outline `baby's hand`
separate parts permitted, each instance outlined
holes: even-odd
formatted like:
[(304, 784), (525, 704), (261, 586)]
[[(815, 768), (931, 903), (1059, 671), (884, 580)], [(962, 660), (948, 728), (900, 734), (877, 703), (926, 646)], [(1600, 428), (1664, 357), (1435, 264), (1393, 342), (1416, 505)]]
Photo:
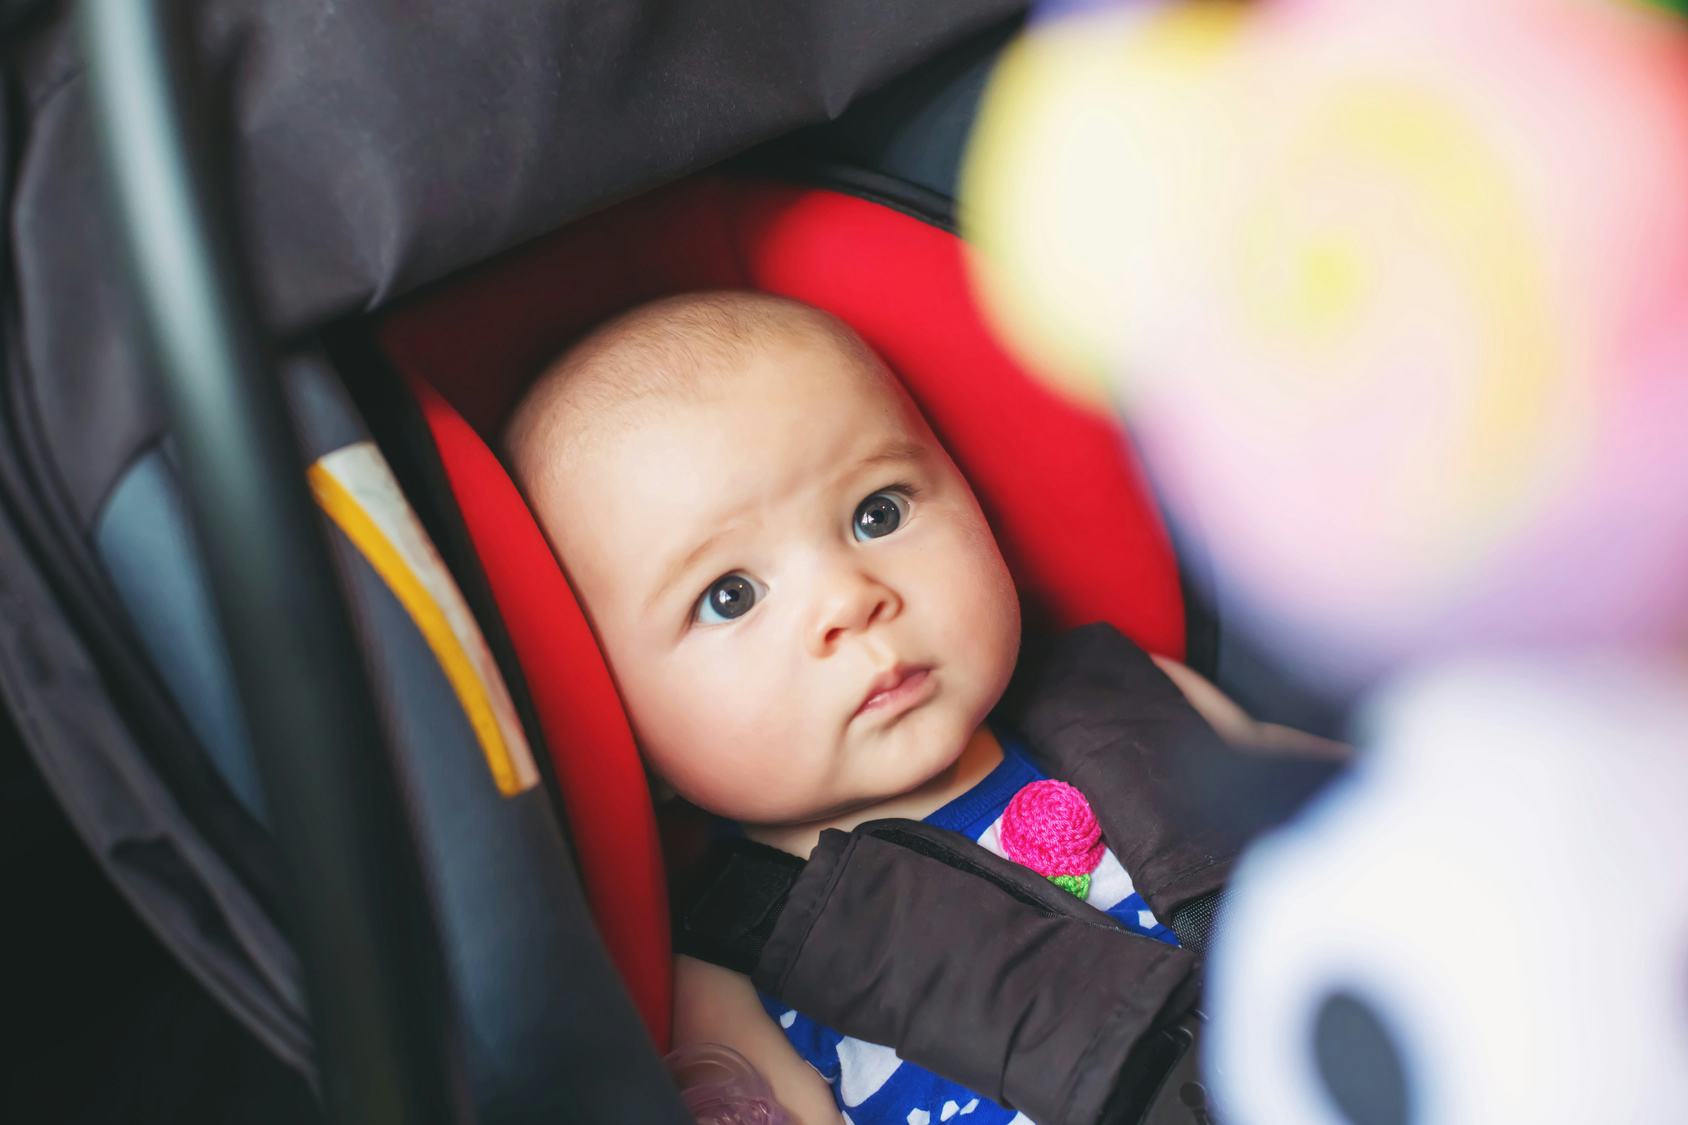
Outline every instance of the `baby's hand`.
[(1276, 724), (1255, 720), (1207, 679), (1181, 662), (1153, 654), (1151, 659), (1182, 693), (1191, 705), (1222, 739), (1238, 748), (1304, 755), (1330, 760), (1342, 760), (1352, 756), (1352, 748), (1345, 744)]

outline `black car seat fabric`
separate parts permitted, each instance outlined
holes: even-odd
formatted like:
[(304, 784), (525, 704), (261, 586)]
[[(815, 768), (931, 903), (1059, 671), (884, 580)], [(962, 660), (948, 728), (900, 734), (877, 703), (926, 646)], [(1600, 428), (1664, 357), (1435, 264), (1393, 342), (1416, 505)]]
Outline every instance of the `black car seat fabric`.
[[(441, 930), (456, 1021), (472, 1092), (487, 1120), (554, 1120), (587, 1099), (613, 1119), (640, 1111), (624, 1051), (646, 1037), (630, 1004), (610, 985), (605, 955), (581, 899), (563, 831), (509, 694), (471, 614), (334, 374), (318, 356), (288, 365), (289, 394), (311, 466), (309, 480), (327, 519), (368, 663)], [(221, 740), (211, 757), (231, 788), (260, 820), (264, 811), (246, 741), (239, 737), (239, 711), (203, 588), (194, 583), (197, 565), (173, 467), (163, 447), (138, 460), (112, 490), (94, 539), (127, 611), (159, 663), (197, 735)], [(222, 940), (182, 933), (182, 920), (153, 908), (154, 923), (174, 928), (176, 942), (204, 950), (202, 970), (225, 981), (219, 994), (308, 1070), (308, 1036), (298, 967), (274, 920), (220, 873), (188, 875), (156, 839), (137, 829), (113, 834), (112, 862), (152, 878), (220, 888), (224, 898), (200, 899), (198, 922)], [(71, 785), (84, 798), (95, 787)]]
[[(604, 1120), (628, 1119), (648, 1110), (632, 1078), (641, 1076), (627, 1049), (647, 1040), (632, 1005), (611, 985), (609, 965), (584, 905), (557, 812), (506, 687), (476, 621), (366, 431), (346, 427), (356, 416), (336, 382), (323, 378), (296, 394), (302, 428), (321, 439), (309, 471), (311, 486), (330, 522), (384, 716), (436, 909), (471, 1090), (485, 1120), (539, 1120), (569, 1115), (584, 1101)], [(655, 1081), (654, 1057), (641, 1081)]]

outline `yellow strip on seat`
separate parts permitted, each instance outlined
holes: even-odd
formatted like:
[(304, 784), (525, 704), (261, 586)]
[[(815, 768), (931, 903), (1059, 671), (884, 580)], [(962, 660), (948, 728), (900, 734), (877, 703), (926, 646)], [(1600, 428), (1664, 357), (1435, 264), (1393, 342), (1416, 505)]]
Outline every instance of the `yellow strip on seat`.
[(462, 596), (402, 494), (384, 459), (371, 442), (363, 441), (332, 452), (309, 467), (307, 480), (319, 505), (381, 577), (418, 628), (446, 676), (474, 732), (500, 794), (513, 797), (538, 783), (537, 771), (501, 676)]

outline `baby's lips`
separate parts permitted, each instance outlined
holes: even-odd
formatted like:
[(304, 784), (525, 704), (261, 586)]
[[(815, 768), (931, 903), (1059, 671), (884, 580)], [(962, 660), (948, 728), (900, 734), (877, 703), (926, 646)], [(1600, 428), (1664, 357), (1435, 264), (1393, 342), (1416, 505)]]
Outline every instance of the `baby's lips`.
[(904, 665), (899, 663), (889, 670), (876, 677), (869, 686), (854, 714), (860, 714), (878, 705), (878, 701), (906, 685), (910, 680), (928, 673), (929, 669), (923, 666)]

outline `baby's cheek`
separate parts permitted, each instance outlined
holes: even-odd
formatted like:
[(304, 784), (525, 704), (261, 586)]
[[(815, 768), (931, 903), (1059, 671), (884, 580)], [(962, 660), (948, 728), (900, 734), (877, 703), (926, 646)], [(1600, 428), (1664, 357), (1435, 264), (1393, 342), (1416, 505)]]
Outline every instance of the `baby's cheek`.
[(746, 819), (757, 804), (759, 778), (764, 772), (746, 751), (747, 747), (738, 731), (695, 721), (666, 729), (660, 746), (653, 745), (646, 750), (653, 769), (685, 798), (707, 811), (733, 819)]
[(950, 559), (947, 587), (958, 607), (976, 615), (972, 620), (978, 625), (998, 630), (1018, 627), (1018, 594), (993, 536), (983, 522), (958, 529)]
[(773, 662), (751, 659), (718, 659), (704, 663), (683, 685), (676, 685), (674, 698), (682, 703), (675, 711), (680, 736), (710, 747), (709, 757), (722, 763), (753, 762), (765, 745), (792, 737), (793, 715), (799, 696), (790, 683), (789, 670)]
[(968, 535), (957, 556), (959, 566), (946, 586), (950, 600), (947, 610), (950, 651), (959, 653), (972, 673), (984, 712), (994, 706), (1012, 671), (1020, 640), (1019, 594), (988, 530)]
[(623, 696), (636, 733), (654, 757), (659, 757), (672, 770), (685, 770), (695, 758), (705, 757), (709, 740), (704, 736), (715, 725), (709, 712), (717, 695), (709, 683), (700, 682), (684, 668), (667, 667), (650, 670), (636, 685), (624, 683)]

